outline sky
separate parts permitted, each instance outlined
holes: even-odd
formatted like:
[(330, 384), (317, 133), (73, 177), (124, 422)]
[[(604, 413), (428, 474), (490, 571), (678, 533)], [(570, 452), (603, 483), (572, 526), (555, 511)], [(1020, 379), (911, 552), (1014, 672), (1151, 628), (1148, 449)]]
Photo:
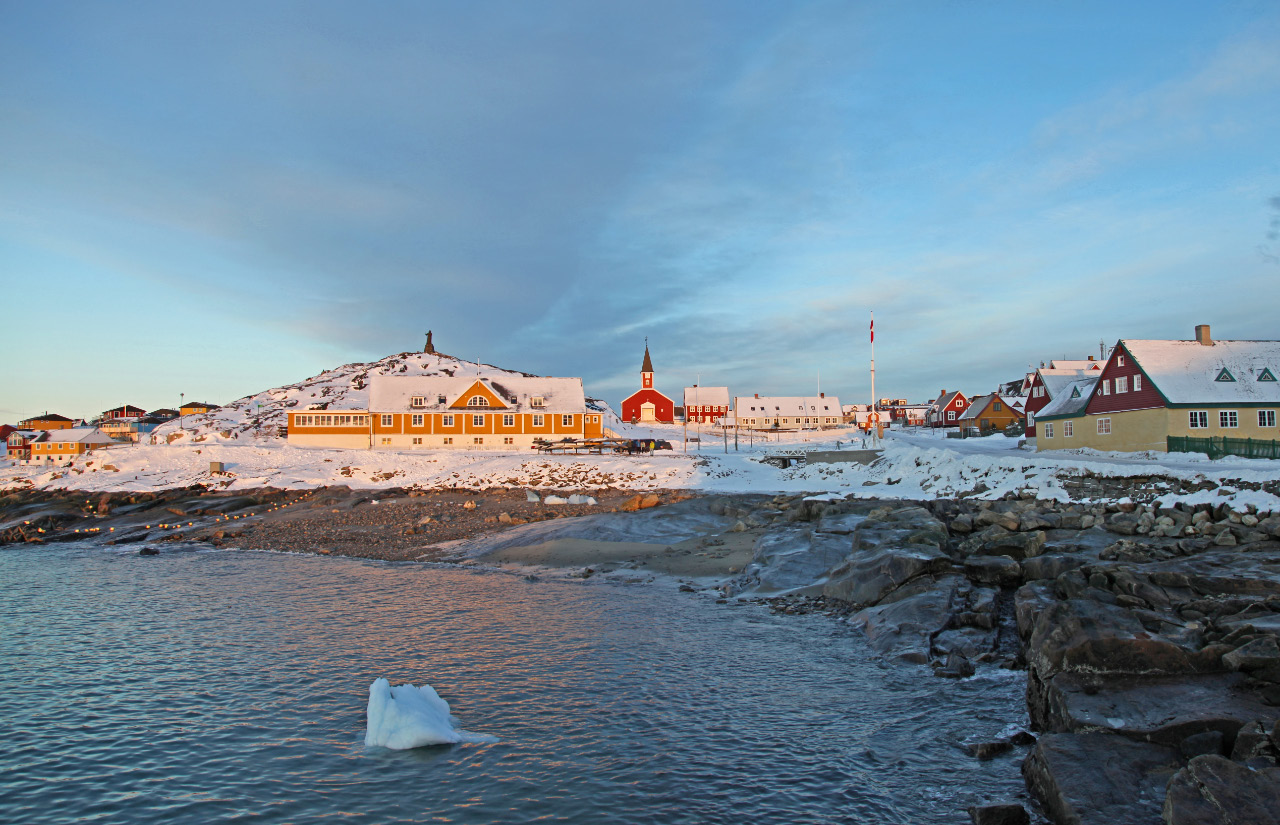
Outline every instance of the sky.
[(323, 2), (0, 2), (0, 276), (9, 308), (0, 330), (0, 424), (48, 410), (85, 418), (125, 402), (151, 409), (193, 400), (223, 403), (340, 365), (422, 348), (428, 328), (442, 353), (539, 374), (582, 377), (587, 392), (615, 405), (636, 389), (647, 337), (660, 389), (674, 397), (695, 381), (743, 395), (838, 394), (845, 403), (870, 400), (868, 320), (875, 311), (876, 396), (925, 401), (945, 388), (984, 393), (1051, 358), (1083, 358), (1122, 338), (1190, 338), (1200, 322), (1224, 339), (1280, 339), (1280, 5), (1273, 2), (663, 2)]

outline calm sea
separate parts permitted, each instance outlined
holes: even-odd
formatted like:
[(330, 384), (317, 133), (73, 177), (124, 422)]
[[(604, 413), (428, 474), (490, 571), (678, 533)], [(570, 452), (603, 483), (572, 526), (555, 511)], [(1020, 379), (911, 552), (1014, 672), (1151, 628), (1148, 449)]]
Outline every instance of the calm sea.
[[(1013, 799), (1023, 791), (1015, 756), (979, 763), (958, 751), (962, 739), (989, 737), (1023, 716), (1022, 680), (998, 671), (960, 682), (934, 678), (922, 667), (884, 665), (866, 650), (858, 632), (824, 617), (775, 617), (756, 605), (717, 605), (709, 596), (679, 593), (671, 582), (647, 584), (525, 579), (509, 573), (239, 551), (168, 552), (156, 558), (86, 545), (0, 550), (0, 823), (414, 822), (733, 823), (963, 823), (973, 802)], [(362, 746), (368, 685), (378, 676), (435, 686), (466, 730), (498, 736), (501, 742), (394, 752)]]

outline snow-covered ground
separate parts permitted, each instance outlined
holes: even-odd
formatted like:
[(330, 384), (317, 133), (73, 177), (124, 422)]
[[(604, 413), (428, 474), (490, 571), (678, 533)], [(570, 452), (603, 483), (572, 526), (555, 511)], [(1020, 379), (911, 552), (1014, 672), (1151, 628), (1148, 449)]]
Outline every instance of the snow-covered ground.
[[(93, 491), (138, 491), (195, 484), (241, 489), (265, 486), (294, 489), (339, 484), (365, 488), (410, 487), (509, 487), (554, 490), (612, 487), (622, 489), (685, 489), (712, 492), (826, 492), (888, 498), (934, 498), (978, 490), (979, 498), (997, 498), (1010, 491), (1030, 491), (1043, 498), (1067, 499), (1063, 480), (1088, 474), (1104, 477), (1164, 477), (1195, 481), (1263, 483), (1280, 479), (1280, 461), (1227, 458), (1215, 461), (1196, 454), (1111, 454), (1081, 451), (1037, 453), (1004, 436), (958, 440), (927, 431), (890, 432), (879, 446), (867, 442), (853, 430), (780, 434), (766, 439), (724, 439), (705, 427), (701, 441), (684, 446), (681, 426), (619, 427), (622, 434), (669, 440), (677, 449), (638, 456), (548, 456), (525, 452), (445, 450), (406, 452), (298, 448), (278, 438), (249, 437), (115, 447), (79, 458), (71, 467), (47, 468), (0, 464), (0, 489), (59, 488)], [(883, 447), (883, 457), (870, 467), (855, 463), (813, 464), (782, 469), (761, 460), (771, 453), (858, 448)], [(1252, 504), (1260, 510), (1280, 511), (1280, 500), (1268, 493), (1228, 487), (1162, 499), (1166, 501), (1227, 501), (1239, 508)], [(209, 462), (223, 462), (228, 475), (211, 475)]]

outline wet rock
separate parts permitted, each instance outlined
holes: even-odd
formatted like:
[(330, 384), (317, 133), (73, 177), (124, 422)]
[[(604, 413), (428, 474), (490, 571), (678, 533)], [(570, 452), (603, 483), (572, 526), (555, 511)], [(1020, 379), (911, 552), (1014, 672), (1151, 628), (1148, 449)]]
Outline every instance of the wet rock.
[(143, 547), (138, 551), (138, 555), (143, 556), (155, 556), (161, 554), (157, 549), (150, 547)]
[(968, 678), (976, 673), (976, 668), (969, 659), (960, 653), (953, 651), (948, 656), (944, 665), (934, 671), (935, 675), (948, 678)]
[(964, 560), (964, 571), (966, 576), (975, 582), (985, 584), (996, 584), (1002, 586), (1016, 586), (1022, 581), (1022, 570), (1019, 562), (1006, 556), (972, 556)]
[(1141, 520), (1139, 515), (1133, 512), (1118, 512), (1106, 518), (1105, 523), (1106, 529), (1114, 533), (1125, 535), (1135, 535), (1138, 531), (1138, 526)]
[(1221, 730), (1206, 730), (1191, 735), (1179, 742), (1179, 752), (1184, 758), (1189, 759), (1202, 755), (1219, 755), (1223, 754), (1226, 738)]
[(1011, 752), (1014, 746), (1012, 742), (1007, 740), (986, 742), (970, 743), (964, 745), (964, 750), (968, 755), (983, 761), (989, 760), (999, 755)]
[(917, 579), (897, 590), (887, 599), (879, 605), (861, 610), (850, 618), (850, 623), (865, 633), (871, 646), (879, 652), (907, 661), (923, 664), (930, 660), (931, 638), (950, 623), (959, 589), (965, 582), (960, 576), (949, 575), (935, 578), (931, 576)]
[(1054, 579), (1066, 572), (1077, 569), (1089, 562), (1089, 558), (1072, 555), (1047, 554), (1022, 560), (1020, 564), (1021, 571), (1027, 580)]
[(823, 595), (858, 605), (875, 605), (896, 589), (917, 577), (944, 572), (951, 568), (951, 559), (941, 550), (947, 539), (946, 529), (922, 507), (907, 507), (883, 513), (878, 517), (870, 516), (855, 531), (849, 559), (832, 571), (829, 579), (823, 588)]
[(1280, 768), (1253, 770), (1216, 755), (1196, 756), (1170, 780), (1162, 810), (1165, 825), (1280, 825)]
[(1223, 664), (1235, 671), (1244, 670), (1248, 671), (1257, 670), (1280, 664), (1280, 647), (1273, 636), (1265, 636), (1249, 642), (1222, 656)]
[(1050, 734), (1041, 737), (1023, 765), (1022, 771), (1028, 787), (1040, 801), (1051, 821), (1058, 824), (1073, 823), (1080, 825), (1151, 825), (1159, 822), (1167, 783), (1180, 766), (1176, 751), (1163, 746), (1137, 742), (1104, 733)]
[(968, 810), (973, 825), (1029, 825), (1030, 821), (1029, 815), (1023, 806), (1018, 804), (992, 804), (994, 805), (972, 806)]

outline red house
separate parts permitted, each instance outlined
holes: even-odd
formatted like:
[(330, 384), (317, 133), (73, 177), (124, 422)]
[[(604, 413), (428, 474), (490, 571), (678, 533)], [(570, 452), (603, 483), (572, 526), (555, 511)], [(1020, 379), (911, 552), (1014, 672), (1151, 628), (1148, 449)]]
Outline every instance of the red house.
[(937, 400), (931, 405), (928, 415), (928, 424), (933, 427), (951, 427), (958, 426), (958, 420), (969, 405), (968, 400), (961, 391), (948, 392), (944, 389)]
[(654, 372), (648, 347), (646, 343), (642, 367), (642, 388), (621, 402), (621, 419), (633, 423), (674, 423), (674, 401), (654, 388), (653, 378)]
[(1026, 433), (1028, 437), (1036, 437), (1035, 416), (1065, 389), (1069, 389), (1081, 378), (1099, 375), (1102, 364), (1091, 360), (1070, 362), (1071, 363), (1083, 363), (1091, 366), (1077, 368), (1041, 367), (1033, 375), (1030, 387), (1027, 393), (1025, 409), (1027, 426)]

